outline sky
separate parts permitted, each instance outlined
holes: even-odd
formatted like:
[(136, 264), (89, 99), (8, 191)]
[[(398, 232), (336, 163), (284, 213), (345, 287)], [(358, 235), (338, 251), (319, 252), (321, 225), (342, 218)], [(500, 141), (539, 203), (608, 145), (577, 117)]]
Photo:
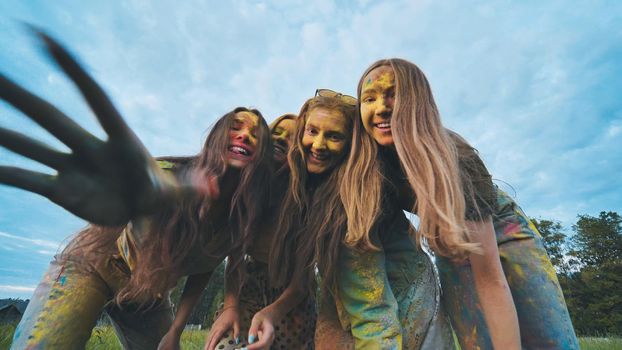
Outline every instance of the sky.
[[(319, 88), (328, 88), (355, 96), (358, 78), (369, 65), (380, 58), (400, 57), (416, 63), (428, 76), (445, 125), (463, 135), (477, 149), (499, 185), (510, 193), (531, 217), (559, 220), (569, 231), (578, 214), (598, 215), (599, 211), (622, 211), (622, 1), (565, 1), (336, 1), (161, 1), (133, 0), (100, 2), (4, 0), (0, 2), (0, 71), (26, 88), (48, 100), (100, 138), (105, 135), (74, 86), (42, 52), (40, 43), (24, 28), (24, 22), (40, 27), (64, 43), (104, 88), (132, 128), (153, 155), (190, 155), (198, 152), (212, 122), (237, 106), (256, 106), (269, 121), (286, 112), (295, 112)], [(86, 223), (40, 196), (0, 184), (0, 298), (13, 297), (29, 298), (53, 255)], [(2, 100), (0, 104), (0, 126), (28, 134), (64, 151), (66, 147)], [(0, 164), (53, 173), (51, 169), (0, 148)]]

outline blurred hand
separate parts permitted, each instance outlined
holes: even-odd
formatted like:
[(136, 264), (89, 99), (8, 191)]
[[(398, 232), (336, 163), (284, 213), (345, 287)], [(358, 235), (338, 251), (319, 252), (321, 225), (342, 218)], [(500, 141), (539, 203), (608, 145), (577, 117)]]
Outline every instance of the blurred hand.
[[(53, 149), (39, 141), (5, 128), (0, 128), (0, 145), (19, 154), (55, 169), (57, 174), (51, 175), (9, 166), (0, 166), (0, 182), (40, 194), (74, 214), (96, 224), (110, 226), (124, 225), (132, 218), (153, 213), (158, 208), (181, 194), (198, 191), (207, 194), (219, 193), (212, 182), (206, 182), (202, 189), (192, 184), (180, 186), (173, 177), (161, 170), (137, 137), (127, 125), (99, 85), (90, 77), (61, 45), (42, 32), (35, 32), (45, 44), (50, 56), (77, 86), (107, 134), (107, 140), (98, 139), (52, 105), (19, 86), (0, 73), (0, 97), (40, 125), (71, 149), (71, 153), (64, 153)], [(194, 179), (192, 183), (202, 183)]]

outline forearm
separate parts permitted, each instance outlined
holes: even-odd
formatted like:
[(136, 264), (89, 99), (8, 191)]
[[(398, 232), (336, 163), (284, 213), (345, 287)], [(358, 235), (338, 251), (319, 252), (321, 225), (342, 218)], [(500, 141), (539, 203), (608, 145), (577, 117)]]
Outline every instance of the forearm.
[(521, 349), (519, 324), (515, 306), (512, 297), (500, 260), (492, 225), (489, 220), (484, 222), (468, 222), (467, 225), (473, 239), (482, 245), (483, 254), (471, 254), (470, 258), (475, 286), (488, 327), (493, 344), (496, 349)]
[(265, 308), (264, 310), (270, 314), (271, 314), (274, 320), (277, 321), (283, 318), (290, 311), (300, 304), (307, 295), (306, 289), (300, 287), (297, 283), (292, 282), (288, 286), (276, 300)]
[(177, 334), (181, 334), (195, 306), (199, 300), (205, 287), (207, 284), (211, 275), (211, 271), (207, 273), (188, 276), (188, 277), (173, 323), (170, 330)]

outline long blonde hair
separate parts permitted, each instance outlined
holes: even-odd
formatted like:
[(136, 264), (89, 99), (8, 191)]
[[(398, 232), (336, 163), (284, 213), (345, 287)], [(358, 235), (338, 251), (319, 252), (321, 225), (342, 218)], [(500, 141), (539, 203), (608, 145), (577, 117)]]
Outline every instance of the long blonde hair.
[[(363, 80), (372, 70), (381, 66), (390, 66), (395, 74), (396, 93), (391, 122), (393, 139), (401, 167), (416, 198), (412, 211), (419, 216), (420, 221), (417, 238), (425, 237), (433, 250), (440, 255), (461, 258), (472, 252), (478, 251), (478, 245), (469, 242), (465, 221), (465, 209), (466, 205), (464, 184), (468, 185), (469, 181), (465, 181), (459, 163), (459, 156), (456, 145), (457, 140), (442, 125), (439, 112), (434, 100), (430, 86), (424, 74), (416, 65), (401, 59), (388, 59), (375, 62), (363, 74), (359, 82), (357, 92), (360, 98)], [(359, 135), (366, 132), (362, 124), (359, 101), (358, 116), (355, 121), (353, 140), (353, 147), (345, 174), (342, 190), (342, 197), (348, 216), (348, 232), (346, 242), (350, 244), (362, 243), (372, 249), (369, 239), (369, 229), (379, 214), (382, 195), (382, 161), (371, 157), (378, 157), (378, 146), (370, 135)], [(466, 193), (473, 193), (470, 188)]]

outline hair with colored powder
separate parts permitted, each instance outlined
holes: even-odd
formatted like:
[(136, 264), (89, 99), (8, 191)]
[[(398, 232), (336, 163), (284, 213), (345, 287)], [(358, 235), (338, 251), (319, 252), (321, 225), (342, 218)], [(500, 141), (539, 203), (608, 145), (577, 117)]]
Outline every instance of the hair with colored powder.
[[(416, 65), (401, 59), (388, 59), (375, 62), (363, 74), (358, 84), (357, 92), (360, 99), (364, 78), (374, 69), (381, 66), (391, 66), (395, 75), (396, 94), (391, 120), (391, 132), (401, 167), (416, 197), (415, 204), (411, 211), (416, 212), (420, 220), (417, 238), (425, 237), (433, 250), (441, 255), (462, 258), (470, 253), (479, 251), (478, 244), (469, 243), (465, 221), (465, 210), (466, 204), (465, 193), (472, 195), (473, 191), (460, 166), (457, 146), (471, 147), (442, 126), (438, 109), (435, 103), (430, 86), (424, 74)], [(344, 176), (346, 184), (353, 184), (341, 188), (348, 217), (348, 243), (353, 245), (362, 242), (369, 247), (374, 248), (369, 241), (369, 229), (380, 212), (380, 208), (369, 203), (382, 203), (382, 159), (376, 160), (369, 158), (378, 157), (378, 146), (362, 125), (359, 101), (359, 111), (354, 125), (352, 150)], [(364, 191), (356, 186), (364, 185), (360, 182), (365, 180)]]
[[(187, 157), (186, 174), (198, 173), (207, 177), (217, 176), (221, 181), (228, 181), (222, 178), (227, 169), (227, 153), (230, 142), (229, 131), (232, 127), (236, 113), (249, 112), (258, 116), (258, 125), (256, 131), (257, 145), (253, 159), (241, 171), (236, 189), (228, 202), (223, 202), (222, 198), (213, 201), (206, 198), (187, 198), (163, 208), (150, 218), (150, 228), (141, 233), (140, 245), (135, 252), (135, 262), (129, 281), (115, 296), (117, 302), (133, 301), (143, 304), (153, 302), (165, 295), (181, 276), (180, 272), (182, 264), (194, 247), (201, 247), (201, 253), (216, 256), (223, 256), (223, 251), (210, 251), (207, 247), (214, 238), (224, 241), (228, 248), (232, 273), (241, 281), (245, 277), (241, 262), (252, 239), (252, 233), (258, 222), (265, 213), (263, 203), (269, 195), (272, 172), (272, 146), (269, 128), (259, 111), (242, 107), (238, 107), (222, 117), (214, 124), (199, 154), (193, 157)], [(91, 225), (79, 232), (62, 253), (64, 260), (79, 256), (94, 261), (101, 261), (117, 251), (116, 241), (124, 227), (106, 228)], [(230, 214), (215, 222), (207, 217), (211, 206), (224, 206)], [(227, 237), (213, 237), (218, 234)]]
[(270, 280), (276, 285), (286, 285), (293, 279), (297, 283), (308, 288), (309, 292), (314, 293), (315, 277), (315, 261), (322, 274), (322, 286), (333, 286), (336, 279), (335, 268), (337, 264), (338, 251), (345, 235), (346, 225), (346, 217), (339, 194), (347, 153), (349, 146), (345, 147), (344, 160), (329, 173), (319, 175), (320, 181), (311, 181), (306, 166), (307, 156), (302, 144), (305, 127), (310, 112), (316, 109), (338, 110), (347, 121), (347, 130), (351, 130), (356, 107), (345, 103), (338, 97), (327, 97), (317, 96), (306, 101), (302, 107), (297, 122), (294, 142), (288, 153), (288, 161), (290, 169), (289, 187), (281, 206), (276, 233), (273, 240), (273, 251), (269, 264)]

